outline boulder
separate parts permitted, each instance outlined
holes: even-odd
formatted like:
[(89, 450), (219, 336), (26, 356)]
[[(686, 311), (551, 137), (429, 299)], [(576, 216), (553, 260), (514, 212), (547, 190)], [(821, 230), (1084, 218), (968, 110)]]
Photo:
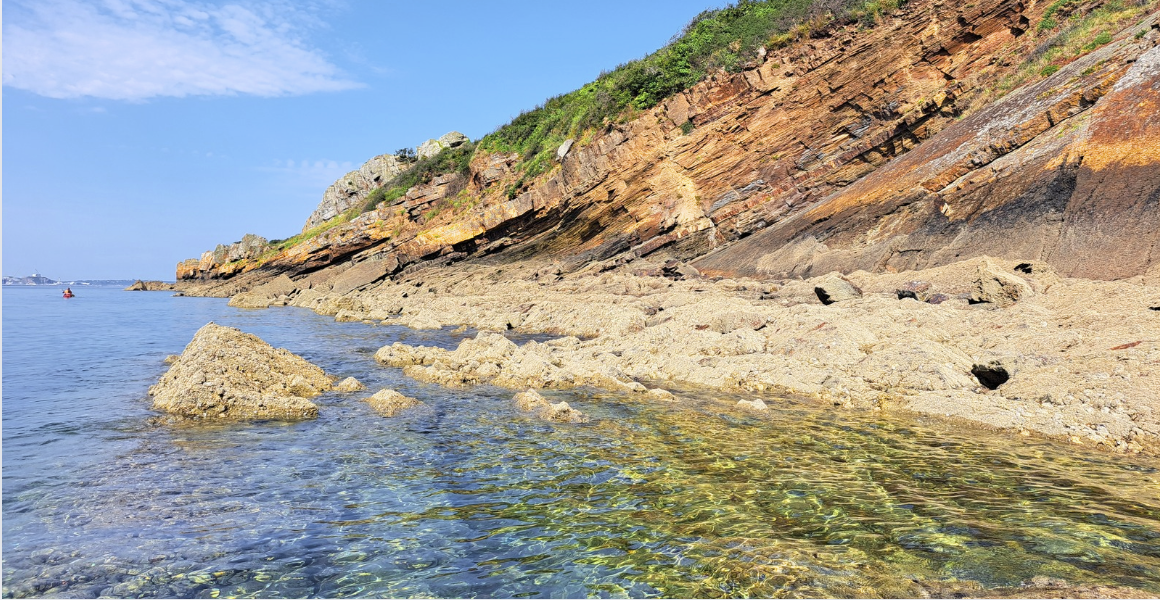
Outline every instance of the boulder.
[(248, 291), (236, 294), (229, 301), (229, 306), (241, 308), (267, 308), (279, 298), (294, 293), (297, 289), (297, 284), (285, 274), (282, 274)]
[(381, 416), (390, 418), (394, 416), (403, 410), (424, 405), (424, 403), (414, 398), (408, 397), (394, 390), (384, 388), (373, 395), (365, 399)]
[(854, 285), (839, 274), (835, 272), (828, 275), (815, 284), (814, 291), (821, 302), (826, 305), (861, 298), (862, 294), (861, 289)]
[(558, 160), (562, 161), (566, 157), (574, 143), (574, 139), (569, 138), (564, 142), (559, 147), (556, 154)]
[(533, 389), (517, 394), (513, 399), (519, 409), (526, 412), (533, 412), (538, 417), (546, 421), (570, 423), (580, 423), (587, 422), (588, 418), (579, 411), (572, 408), (564, 401), (554, 404), (549, 402)]
[(978, 266), (973, 290), (970, 299), (970, 303), (990, 303), (1000, 307), (1010, 306), (1019, 300), (1035, 294), (1028, 282), (1019, 277), (1007, 273), (999, 267), (989, 261), (985, 261)]
[(1051, 266), (1044, 262), (1040, 261), (1030, 261), (1017, 264), (1012, 271), (1016, 273), (1021, 277), (1027, 279), (1033, 290), (1037, 293), (1044, 293), (1061, 281), (1060, 277)]
[(275, 349), (256, 336), (210, 322), (200, 329), (178, 359), (149, 392), (153, 399), (153, 408), (182, 418), (231, 421), (272, 419), (289, 420), (317, 417), (318, 407), (307, 399), (331, 389), (331, 379), (318, 367), (284, 349)]
[(646, 394), (649, 398), (660, 401), (671, 402), (675, 402), (677, 399), (675, 395), (669, 391), (659, 388), (649, 389)]
[(548, 401), (534, 389), (528, 389), (527, 391), (516, 394), (513, 398), (516, 405), (520, 410), (527, 412), (534, 411), (549, 406)]
[(930, 298), (932, 285), (928, 282), (922, 281), (910, 281), (897, 288), (895, 294), (899, 300), (908, 299), (914, 299), (924, 303)]
[(934, 293), (926, 297), (925, 301), (926, 303), (936, 305), (941, 304), (951, 299), (951, 297), (945, 294), (941, 293)]
[(416, 156), (421, 159), (428, 158), (434, 156), (446, 148), (453, 148), (463, 144), (469, 140), (467, 136), (458, 132), (452, 131), (436, 139), (430, 139), (419, 145), (416, 149)]
[(674, 260), (669, 260), (662, 267), (661, 274), (665, 277), (677, 280), (694, 279), (701, 276), (700, 271), (691, 265)]
[(742, 400), (737, 403), (737, 407), (746, 410), (756, 412), (768, 412), (769, 408), (759, 397), (752, 400)]
[(341, 392), (352, 392), (364, 390), (366, 388), (363, 384), (353, 377), (347, 377), (334, 386), (334, 390)]

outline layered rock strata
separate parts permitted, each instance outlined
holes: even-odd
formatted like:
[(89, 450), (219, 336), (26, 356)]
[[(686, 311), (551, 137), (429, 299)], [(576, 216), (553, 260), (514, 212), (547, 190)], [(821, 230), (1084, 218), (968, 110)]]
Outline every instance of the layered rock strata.
[[(452, 350), (399, 345), (381, 350), (379, 359), (418, 379), (449, 385), (495, 384), (517, 389), (594, 385), (661, 401), (673, 397), (645, 381), (764, 393), (803, 394), (844, 406), (902, 409), (953, 417), (1125, 451), (1155, 448), (1160, 431), (1156, 293), (1160, 271), (1160, 48), (1156, 14), (1125, 9), (1106, 45), (1092, 44), (1038, 74), (1025, 71), (1061, 37), (1034, 31), (1049, 4), (988, 0), (966, 5), (913, 0), (872, 29), (838, 28), (768, 54), (738, 73), (722, 73), (654, 107), (559, 148), (559, 166), (532, 180), (521, 176), (519, 155), (476, 153), (467, 175), (446, 174), (414, 188), (395, 200), (258, 261), (200, 271), (188, 278), (189, 293), (232, 297), (238, 307), (303, 306), (342, 320), (379, 321), (421, 328), (467, 325), (483, 330), (557, 333), (557, 341), (516, 346), (498, 334), (484, 333)], [(1006, 93), (1007, 82), (1022, 77), (1030, 83)]]
[[(260, 269), (297, 278), (338, 263), (380, 260), (396, 263), (395, 272), (436, 261), (499, 253), (515, 259), (531, 255), (554, 257), (565, 271), (617, 256), (632, 259), (651, 254), (697, 260), (693, 266), (711, 275), (768, 277), (811, 276), (832, 271), (896, 271), (941, 265), (981, 254), (1046, 262), (1065, 275), (1112, 279), (1141, 274), (1157, 265), (1160, 140), (1155, 15), (1129, 22), (1108, 44), (1082, 54), (1050, 76), (1031, 75), (1030, 83), (1004, 96), (1003, 83), (1028, 68), (1020, 61), (1056, 42), (1028, 31), (1047, 7), (1008, 0), (986, 0), (966, 6), (915, 0), (871, 30), (846, 27), (773, 52), (736, 74), (722, 73), (642, 114), (567, 147), (556, 170), (527, 182), (515, 168), (519, 156), (479, 153), (466, 179), (419, 186), (392, 205), (366, 213), (264, 261)], [(198, 271), (197, 277), (233, 277), (240, 270)]]
[(228, 245), (220, 244), (213, 250), (204, 252), (199, 259), (188, 259), (178, 264), (177, 271), (177, 277), (178, 281), (208, 276), (229, 276), (241, 270), (246, 266), (241, 261), (253, 261), (271, 248), (266, 238), (252, 234), (245, 234), (241, 240)]

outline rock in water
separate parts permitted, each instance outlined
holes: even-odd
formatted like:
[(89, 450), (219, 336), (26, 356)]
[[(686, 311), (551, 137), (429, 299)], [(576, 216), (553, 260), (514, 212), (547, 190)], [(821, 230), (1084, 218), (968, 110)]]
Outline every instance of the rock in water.
[(823, 304), (828, 305), (843, 301), (856, 299), (862, 297), (862, 291), (857, 287), (842, 277), (837, 273), (832, 273), (816, 284), (814, 290), (819, 299)]
[(379, 414), (385, 417), (393, 417), (401, 411), (405, 409), (424, 405), (424, 403), (414, 398), (408, 397), (394, 390), (388, 389), (384, 389), (365, 399)]
[(185, 418), (229, 421), (275, 419), (292, 420), (317, 417), (318, 407), (307, 399), (331, 388), (332, 382), (322, 369), (284, 349), (275, 349), (256, 336), (210, 322), (201, 328), (169, 370), (148, 392), (154, 399), (152, 408)]
[(518, 394), (513, 399), (517, 407), (522, 411), (535, 413), (537, 417), (547, 421), (571, 423), (580, 423), (587, 422), (588, 418), (582, 413), (570, 407), (567, 403), (562, 401), (556, 404), (552, 404), (532, 388)]
[(354, 377), (347, 377), (335, 385), (335, 390), (341, 392), (352, 392), (364, 390), (365, 386)]
[(737, 403), (738, 408), (755, 412), (768, 412), (769, 408), (759, 397), (752, 400), (742, 400)]
[(549, 406), (548, 401), (534, 389), (528, 389), (527, 391), (516, 394), (513, 399), (517, 407), (521, 410), (527, 412), (539, 410)]

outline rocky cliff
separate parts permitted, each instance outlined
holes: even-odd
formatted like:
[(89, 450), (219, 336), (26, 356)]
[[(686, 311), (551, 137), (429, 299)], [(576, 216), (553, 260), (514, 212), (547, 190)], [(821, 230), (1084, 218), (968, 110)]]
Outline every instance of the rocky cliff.
[(320, 203), (304, 224), (302, 231), (305, 232), (335, 217), (354, 206), (363, 202), (372, 190), (381, 186), (401, 172), (405, 166), (394, 155), (384, 154), (370, 159), (357, 170), (349, 172), (327, 188)]
[[(178, 278), (225, 279), (246, 273), (217, 293), (244, 291), (282, 273), (297, 281), (323, 269), (332, 274), (358, 263), (379, 279), (416, 265), (498, 253), (513, 260), (532, 255), (559, 261), (563, 269), (614, 259), (623, 264), (652, 253), (692, 260), (708, 274), (780, 277), (855, 270), (892, 271), (932, 267), (983, 254), (1046, 261), (1065, 275), (1119, 279), (1153, 270), (1160, 260), (1160, 109), (1156, 100), (1160, 81), (1155, 4), (1066, 3), (1076, 17), (1096, 19), (1091, 31), (1039, 31), (1048, 5), (1010, 0), (987, 0), (967, 5), (913, 0), (872, 28), (848, 24), (763, 55), (736, 73), (721, 73), (627, 120), (612, 123), (559, 149), (559, 166), (530, 181), (519, 172), (519, 155), (476, 153), (467, 172), (436, 176), (388, 203), (277, 252), (224, 267), (179, 265)], [(307, 231), (362, 200), (398, 167), (385, 159), (334, 184), (306, 226)]]

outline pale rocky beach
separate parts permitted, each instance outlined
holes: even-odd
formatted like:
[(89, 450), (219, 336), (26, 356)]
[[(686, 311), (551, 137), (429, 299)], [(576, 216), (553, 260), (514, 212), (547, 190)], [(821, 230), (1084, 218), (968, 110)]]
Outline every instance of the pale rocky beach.
[[(282, 277), (232, 297), (231, 305), (246, 308), (297, 306), (348, 321), (403, 325), (418, 329), (470, 327), (480, 332), (453, 351), (397, 343), (379, 349), (374, 358), (385, 367), (397, 367), (413, 379), (454, 387), (491, 384), (517, 391), (591, 386), (654, 402), (680, 402), (680, 389), (751, 393), (753, 400), (742, 408), (760, 412), (766, 404), (790, 396), (832, 405), (834, 410), (884, 410), (947, 418), (1119, 452), (1156, 453), (1160, 445), (1160, 300), (1157, 274), (1110, 282), (1059, 277), (1046, 265), (982, 257), (931, 269), (893, 274), (853, 273), (844, 278), (855, 289), (849, 298), (823, 305), (817, 290), (845, 282), (834, 275), (796, 280), (708, 279), (684, 264), (652, 264), (645, 260), (597, 263), (573, 273), (562, 273), (559, 264), (529, 262), (506, 264), (481, 261), (429, 267), (389, 280), (342, 288), (356, 274), (350, 271), (294, 282)], [(560, 336), (519, 346), (502, 336), (508, 330)], [(198, 294), (223, 295), (230, 283), (187, 288)]]

